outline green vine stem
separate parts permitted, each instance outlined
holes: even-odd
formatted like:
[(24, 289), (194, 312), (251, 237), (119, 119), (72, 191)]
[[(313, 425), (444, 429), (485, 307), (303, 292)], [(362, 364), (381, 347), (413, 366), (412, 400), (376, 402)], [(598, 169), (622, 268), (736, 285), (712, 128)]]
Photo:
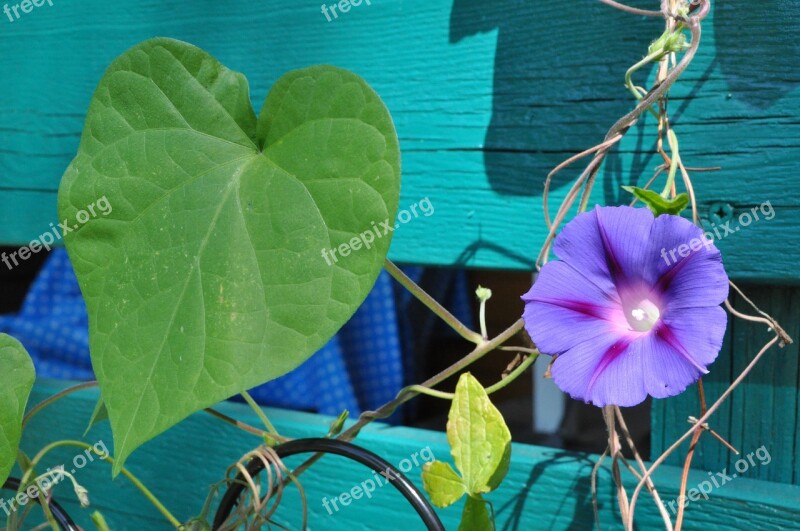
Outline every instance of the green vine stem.
[(463, 338), (478, 345), (482, 344), (485, 340), (479, 333), (475, 332), (470, 329), (460, 321), (451, 313), (400, 270), (394, 263), (387, 259), (384, 265), (387, 272), (416, 298), (444, 321)]
[(50, 405), (67, 396), (75, 392), (85, 389), (97, 386), (97, 381), (88, 381), (73, 386), (63, 390), (44, 400), (29, 410), (24, 417), (21, 425), (24, 428), (28, 421), (39, 412)]
[[(491, 386), (486, 388), (486, 393), (490, 395), (504, 388), (513, 382), (527, 370), (539, 357), (538, 351), (536, 354), (528, 356), (510, 373), (505, 377)], [(400, 393), (416, 392), (416, 393), (442, 399), (451, 400), (455, 397), (454, 393), (440, 391), (426, 387), (422, 385), (411, 385), (401, 390)]]
[[(615, 137), (623, 135), (637, 122), (642, 114), (652, 105), (660, 100), (669, 90), (693, 60), (699, 47), (701, 32), (699, 23), (708, 14), (710, 7), (708, 0), (704, 0), (698, 5), (696, 14), (680, 22), (691, 31), (691, 41), (689, 47), (676, 66), (670, 70), (665, 79), (642, 98), (636, 108), (616, 121), (607, 132), (604, 143)], [(573, 189), (586, 185), (581, 203), (581, 207), (585, 207), (601, 164), (613, 144), (609, 144), (595, 151), (593, 158), (573, 186)], [(566, 201), (558, 211), (536, 261), (537, 270), (545, 262), (558, 228), (570, 209), (573, 200)], [(574, 195), (571, 190), (570, 196), (574, 201)]]
[(247, 391), (242, 391), (240, 394), (257, 415), (264, 425), (270, 435), (276, 438), (281, 439), (281, 438), (277, 430), (268, 418), (262, 409)]
[[(483, 340), (467, 355), (449, 367), (420, 384), (423, 388), (432, 388), (460, 372), (489, 353), (495, 350), (523, 329), (524, 321), (519, 319), (503, 332), (490, 341)], [(421, 393), (417, 391), (402, 389), (395, 398), (374, 411), (366, 411), (361, 414), (356, 422), (339, 435), (338, 439), (348, 441), (354, 439), (364, 427), (375, 420), (385, 418), (392, 414), (398, 407)], [(298, 476), (319, 460), (324, 454), (318, 453), (309, 458), (293, 471), (294, 475)]]
[(274, 435), (273, 435), (263, 430), (241, 421), (233, 418), (218, 411), (213, 408), (206, 408), (204, 411), (216, 418), (246, 432), (261, 438), (274, 438), (282, 440), (287, 440), (289, 439)]
[[(103, 455), (96, 450), (90, 445), (81, 441), (69, 440), (57, 441), (46, 446), (36, 454), (30, 462), (30, 466), (25, 472), (20, 482), (20, 488), (19, 492), (22, 492), (28, 485), (36, 465), (51, 451), (57, 448), (70, 446), (79, 448), (93, 453), (103, 460), (112, 465), (114, 464), (114, 459), (108, 455)], [(181, 528), (182, 525), (141, 481), (127, 469), (123, 467), (121, 472), (156, 508), (175, 528)]]
[(665, 187), (661, 193), (661, 196), (667, 199), (674, 188), (676, 175), (679, 167), (683, 165), (680, 157), (679, 146), (677, 136), (670, 127), (667, 132), (668, 141), (672, 155), (667, 180)]
[[(625, 75), (625, 85), (637, 100), (640, 101), (646, 96), (646, 90), (642, 95), (642, 90), (635, 85), (632, 80), (632, 75), (637, 71), (659, 58), (662, 54), (662, 50), (658, 50), (649, 54), (628, 69)], [(651, 106), (646, 109), (655, 117), (658, 118), (658, 114)]]

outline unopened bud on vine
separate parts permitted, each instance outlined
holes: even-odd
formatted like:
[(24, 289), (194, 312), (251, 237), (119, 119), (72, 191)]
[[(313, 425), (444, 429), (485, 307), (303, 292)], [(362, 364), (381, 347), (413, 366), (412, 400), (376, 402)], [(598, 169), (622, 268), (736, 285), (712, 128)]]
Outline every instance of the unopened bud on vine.
[(328, 435), (328, 437), (334, 437), (338, 435), (343, 430), (345, 422), (349, 416), (349, 410), (344, 410), (339, 416), (331, 425)]
[(476, 290), (476, 295), (481, 302), (485, 302), (491, 298), (492, 294), (491, 289), (486, 288), (479, 286)]
[(666, 32), (658, 39), (651, 44), (648, 50), (648, 55), (653, 56), (653, 61), (660, 61), (666, 56), (671, 53), (678, 53), (686, 50), (691, 46), (687, 43), (685, 34), (681, 30), (670, 33)]

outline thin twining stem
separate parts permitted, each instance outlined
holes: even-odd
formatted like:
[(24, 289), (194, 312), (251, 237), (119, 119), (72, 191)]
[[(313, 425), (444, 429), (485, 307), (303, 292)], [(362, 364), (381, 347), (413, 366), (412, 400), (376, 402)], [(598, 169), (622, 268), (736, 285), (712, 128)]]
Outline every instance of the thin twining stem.
[(688, 192), (692, 209), (693, 222), (697, 225), (702, 227), (699, 216), (697, 207), (695, 194), (691, 179), (685, 166), (682, 161), (678, 160), (678, 166), (680, 170), (684, 184)]
[[(482, 341), (473, 351), (450, 366), (419, 385), (428, 388), (435, 387), (447, 379), (457, 374), (489, 353), (495, 350), (523, 329), (524, 321), (519, 319), (507, 329), (490, 341)], [(354, 424), (340, 434), (336, 439), (348, 441), (356, 437), (363, 428), (374, 420), (388, 417), (400, 406), (420, 394), (413, 391), (401, 391), (395, 398), (374, 411), (364, 411)], [(297, 477), (320, 459), (325, 454), (317, 453), (298, 466), (293, 472)]]
[(277, 430), (261, 408), (247, 391), (242, 391), (240, 394), (262, 422), (269, 433), (274, 436), (278, 436), (279, 435)]
[(660, 17), (664, 16), (662, 12), (658, 11), (641, 9), (625, 5), (621, 3), (614, 0), (600, 0), (601, 3), (605, 4), (625, 12), (636, 15), (651, 17)]
[(545, 219), (548, 229), (552, 229), (552, 224), (549, 216), (548, 199), (549, 191), (552, 179), (556, 174), (573, 163), (602, 149), (610, 147), (621, 139), (623, 135), (618, 135), (604, 142), (571, 157), (561, 163), (548, 173), (544, 184), (543, 203), (543, 210), (545, 215)]
[[(635, 460), (643, 473), (646, 471), (646, 466), (636, 447), (633, 439), (628, 428), (621, 411), (618, 406), (614, 406), (614, 411), (619, 427), (619, 431), (623, 436), (629, 448), (633, 454)], [(651, 494), (664, 522), (666, 531), (672, 531), (672, 523), (668, 512), (656, 488), (652, 478), (646, 479), (646, 485)], [(641, 481), (641, 476), (637, 476)]]
[[(527, 370), (539, 357), (538, 351), (536, 354), (526, 357), (524, 361), (517, 366), (513, 371), (499, 381), (485, 389), (486, 393), (490, 395), (504, 388), (513, 382)], [(416, 392), (424, 395), (447, 400), (452, 400), (456, 397), (454, 393), (440, 391), (420, 385), (410, 385), (399, 392), (401, 393)]]
[(597, 531), (601, 531), (598, 503), (597, 488), (597, 476), (600, 468), (609, 451), (608, 446), (598, 459), (592, 470), (590, 481), (591, 486), (592, 502), (594, 517)]
[(697, 423), (677, 440), (653, 462), (644, 474), (642, 479), (637, 486), (630, 501), (630, 512), (628, 520), (625, 523), (626, 530), (633, 531), (633, 521), (636, 501), (640, 492), (646, 481), (652, 474), (674, 451), (678, 449), (683, 442), (694, 434), (696, 430), (702, 430), (704, 425), (708, 420), (719, 408), (730, 395), (733, 391), (746, 377), (750, 373), (767, 351), (779, 341), (780, 337), (776, 335), (760, 350), (742, 372), (722, 394), (719, 399), (712, 404), (704, 415), (699, 419)]
[(390, 260), (386, 258), (384, 266), (387, 272), (399, 283), (428, 308), (445, 322), (462, 337), (468, 341), (479, 345), (485, 341), (482, 336), (465, 325), (431, 296), (427, 293), (412, 280)]
[[(484, 341), (466, 356), (421, 384), (423, 387), (432, 388), (449, 378), (457, 374), (501, 345), (518, 333), (524, 326), (524, 320), (520, 319), (495, 338), (489, 341)], [(344, 440), (350, 440), (367, 424), (373, 420), (389, 416), (401, 405), (411, 399), (417, 393), (404, 393), (400, 392), (396, 398), (375, 411), (369, 411), (362, 413), (357, 422), (342, 433), (338, 438)]]
[(617, 498), (621, 517), (623, 521), (627, 521), (629, 513), (629, 503), (627, 494), (621, 476), (619, 464), (619, 458), (621, 455), (621, 450), (618, 436), (616, 430), (614, 412), (614, 406), (605, 406), (602, 411), (603, 415), (608, 431), (608, 445), (609, 453), (612, 459), (612, 474), (617, 490)]
[(542, 265), (546, 262), (550, 246), (555, 236), (556, 231), (566, 216), (578, 195), (583, 184), (598, 170), (605, 156), (606, 149), (599, 151), (592, 160), (584, 171), (579, 177), (568, 193), (557, 212), (556, 216), (552, 224), (548, 235), (541, 249), (536, 261), (536, 268), (540, 269)]
[[(30, 466), (23, 476), (20, 482), (20, 492), (29, 485), (34, 469), (45, 456), (51, 451), (60, 447), (76, 447), (95, 454), (102, 460), (113, 466), (115, 461), (111, 456), (98, 452), (95, 448), (88, 444), (81, 441), (65, 440), (52, 443), (41, 450), (34, 457), (31, 461)], [(140, 480), (126, 468), (122, 467), (120, 471), (174, 527), (179, 529), (183, 527), (181, 523), (172, 514)]]
[[(703, 430), (696, 430), (692, 437), (687, 455), (682, 472), (679, 490), (679, 499), (685, 499), (685, 495), (688, 483), (688, 478), (695, 450)], [(675, 531), (680, 531), (682, 527), (684, 517), (685, 505), (687, 504), (679, 503), (678, 506), (678, 510), (676, 518)]]
[[(698, 13), (688, 18), (684, 23), (690, 31), (692, 36), (690, 46), (677, 65), (670, 71), (662, 82), (654, 87), (639, 103), (631, 112), (625, 115), (612, 125), (604, 138), (605, 142), (619, 135), (623, 135), (637, 122), (641, 115), (652, 105), (662, 98), (693, 60), (697, 52), (701, 38), (701, 31), (699, 22), (708, 14), (709, 6), (708, 0), (704, 0)], [(545, 261), (556, 232), (561, 222), (571, 207), (577, 194), (570, 193), (563, 203), (558, 212), (563, 215), (557, 216), (543, 245), (536, 262), (537, 268)], [(575, 185), (582, 185), (585, 181), (587, 189), (584, 193), (584, 197), (588, 197), (594, 182), (594, 177), (608, 152), (609, 148), (598, 150), (590, 163), (578, 179)]]
[(285, 442), (291, 440), (291, 439), (275, 434), (271, 434), (266, 431), (257, 428), (251, 425), (224, 414), (212, 408), (206, 408), (204, 411), (217, 418), (237, 428), (262, 438), (269, 438), (274, 439), (280, 442)]
[(24, 428), (33, 416), (48, 406), (73, 393), (81, 390), (97, 386), (97, 381), (88, 381), (70, 387), (59, 392), (44, 400), (29, 410), (22, 420), (21, 426)]
[[(763, 316), (763, 318), (767, 320), (767, 324), (779, 335), (784, 346), (793, 343), (793, 339), (788, 334), (777, 322), (774, 318), (759, 308), (751, 299), (747, 297), (737, 285), (729, 280), (729, 284), (739, 295), (746, 302), (758, 313)], [(755, 318), (742, 317), (749, 320), (755, 320)], [(740, 313), (739, 316), (743, 316)]]

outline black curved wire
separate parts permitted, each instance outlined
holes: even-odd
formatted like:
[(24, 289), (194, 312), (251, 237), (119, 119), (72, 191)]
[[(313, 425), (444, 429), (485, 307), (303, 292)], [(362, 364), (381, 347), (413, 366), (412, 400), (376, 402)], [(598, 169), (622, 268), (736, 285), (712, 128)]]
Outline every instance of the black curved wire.
[[(67, 513), (55, 500), (51, 499), (48, 504), (52, 515), (63, 531), (79, 531), (80, 528), (78, 527)], [(18, 491), (20, 487), (20, 480), (13, 478), (8, 478), (1, 488), (4, 490)], [(35, 502), (39, 503), (39, 498), (32, 498)]]
[[(272, 448), (281, 459), (298, 454), (307, 453), (327, 453), (339, 455), (364, 465), (379, 473), (383, 472), (389, 481), (412, 505), (430, 531), (444, 531), (444, 526), (428, 500), (410, 480), (392, 465), (376, 454), (351, 443), (334, 439), (320, 438), (309, 438), (290, 441)], [(245, 480), (241, 472), (231, 485), (221, 501), (214, 519), (213, 529), (218, 530), (230, 515), (236, 505), (245, 487)], [(254, 477), (264, 469), (264, 463), (259, 459), (252, 459), (246, 468), (249, 474)]]

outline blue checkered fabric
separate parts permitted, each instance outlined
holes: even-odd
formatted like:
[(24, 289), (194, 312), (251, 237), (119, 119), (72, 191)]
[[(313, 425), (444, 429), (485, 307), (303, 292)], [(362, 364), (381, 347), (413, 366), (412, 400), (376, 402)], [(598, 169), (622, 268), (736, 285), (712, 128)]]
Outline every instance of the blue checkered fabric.
[[(410, 301), (407, 292), (398, 288), (387, 274), (383, 271), (363, 305), (335, 337), (318, 352), (293, 372), (252, 390), (253, 395), (260, 404), (337, 415), (346, 408), (354, 416), (366, 409), (373, 409), (393, 398), (408, 381), (411, 360), (409, 355), (404, 356), (404, 345), (410, 345), (411, 330), (401, 330), (399, 310)], [(67, 255), (62, 248), (50, 255), (30, 290), (20, 312), (11, 316), (0, 316), (0, 330), (19, 339), (30, 352), (40, 377), (75, 380), (89, 380), (94, 378), (89, 355), (88, 318), (78, 284)], [(469, 314), (469, 300), (464, 289), (456, 289), (451, 311), (468, 320)], [(424, 270), (411, 267), (404, 270), (413, 278), (419, 278)], [(466, 282), (462, 275), (456, 285), (465, 288)]]

